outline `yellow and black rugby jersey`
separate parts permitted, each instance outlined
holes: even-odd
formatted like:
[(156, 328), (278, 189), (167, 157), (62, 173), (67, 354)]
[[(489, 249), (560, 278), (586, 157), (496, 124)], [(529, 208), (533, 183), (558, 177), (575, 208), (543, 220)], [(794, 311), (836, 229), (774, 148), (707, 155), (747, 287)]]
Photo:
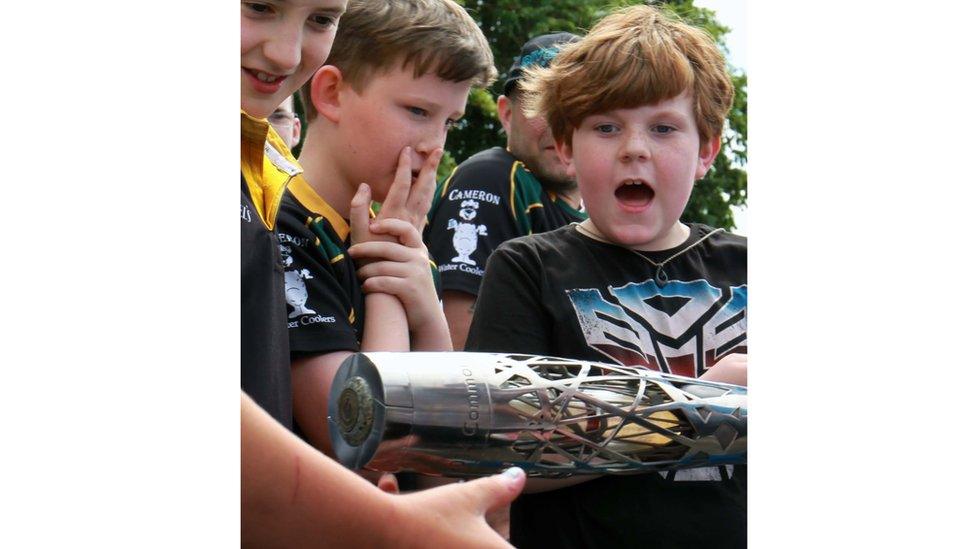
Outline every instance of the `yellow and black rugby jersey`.
[(284, 278), (277, 236), (273, 230), (282, 194), (291, 178), (302, 170), (277, 136), (270, 132), (268, 122), (251, 117), (241, 112), (241, 388), (263, 408), (285, 427), (292, 428), (291, 377), (284, 295), (281, 290)]
[(585, 220), (587, 215), (571, 206), (553, 194), (546, 192), (539, 180), (505, 149), (495, 147), (476, 154), (464, 161), (437, 189), (423, 238), (440, 272), (442, 290), (457, 290), (477, 296), (489, 254), (502, 243), (516, 237), (550, 231), (572, 222)]
[(290, 345), (292, 355), (323, 354), (336, 351), (359, 351), (364, 321), (364, 297), (357, 277), (355, 264), (346, 252), (349, 245), (349, 223), (317, 194), (302, 176), (298, 176), (291, 182), (282, 202), (278, 223), (278, 243), (284, 266), (284, 294), (287, 305), (287, 322)]

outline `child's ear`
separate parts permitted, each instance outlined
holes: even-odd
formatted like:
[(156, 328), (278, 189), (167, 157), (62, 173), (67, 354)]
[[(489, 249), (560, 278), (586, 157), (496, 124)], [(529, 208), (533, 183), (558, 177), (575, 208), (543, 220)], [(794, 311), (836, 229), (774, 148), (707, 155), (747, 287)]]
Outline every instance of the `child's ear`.
[(326, 65), (316, 71), (311, 80), (310, 99), (317, 112), (334, 123), (338, 121), (339, 115), (339, 92), (343, 83), (342, 73), (336, 66)]
[(572, 161), (573, 156), (572, 145), (568, 143), (562, 143), (557, 140), (555, 143), (555, 147), (557, 155), (562, 163), (566, 168), (568, 176), (572, 178), (576, 177), (575, 167)]
[(699, 160), (695, 175), (695, 181), (703, 178), (710, 168), (721, 149), (721, 136), (716, 136), (706, 142), (704, 142), (700, 148), (698, 160)]
[(512, 108), (513, 106), (511, 101), (505, 94), (498, 97), (497, 103), (498, 117), (506, 133), (508, 135), (512, 117)]

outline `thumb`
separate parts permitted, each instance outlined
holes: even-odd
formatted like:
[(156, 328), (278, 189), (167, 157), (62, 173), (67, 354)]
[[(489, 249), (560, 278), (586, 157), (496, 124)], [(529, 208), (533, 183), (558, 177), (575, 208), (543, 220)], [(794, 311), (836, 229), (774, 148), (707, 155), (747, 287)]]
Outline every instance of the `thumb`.
[(517, 497), (524, 487), (526, 479), (525, 473), (521, 468), (511, 467), (502, 473), (462, 484), (457, 485), (458, 489), (464, 491), (466, 497), (475, 507), (480, 512), (490, 511), (509, 504)]
[(353, 244), (367, 240), (368, 233), (370, 194), (370, 188), (366, 183), (361, 183), (350, 204), (349, 220), (350, 224), (351, 240)]

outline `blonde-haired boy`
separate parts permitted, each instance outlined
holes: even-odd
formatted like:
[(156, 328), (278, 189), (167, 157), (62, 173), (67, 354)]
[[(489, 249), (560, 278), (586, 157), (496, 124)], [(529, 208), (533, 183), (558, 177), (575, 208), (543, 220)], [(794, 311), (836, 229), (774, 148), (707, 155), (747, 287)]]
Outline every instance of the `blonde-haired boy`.
[[(305, 172), (291, 183), (282, 203), (278, 232), (284, 258), (296, 423), (309, 441), (324, 451), (330, 451), (327, 423), (327, 397), (336, 369), (352, 351), (452, 350), (449, 331), (434, 288), (429, 259), (420, 235), (435, 185), (435, 174), (448, 130), (463, 116), (470, 87), (487, 85), (496, 77), (491, 50), (477, 25), (462, 7), (450, 0), (360, 0), (349, 4), (326, 64), (318, 69), (302, 90), (308, 126), (300, 160)], [(370, 200), (384, 203), (375, 220), (368, 220)]]
[[(523, 85), (531, 114), (542, 114), (552, 127), (558, 153), (576, 177), (590, 220), (547, 233), (511, 240), (496, 250), (488, 264), (465, 349), (543, 354), (640, 366), (681, 375), (746, 384), (746, 238), (698, 224), (679, 221), (695, 181), (703, 177), (719, 152), (722, 127), (732, 103), (733, 89), (722, 55), (709, 35), (651, 6), (636, 6), (616, 11), (599, 22), (581, 41), (566, 46), (547, 69), (533, 70)], [(624, 477), (608, 476), (552, 491), (523, 496), (511, 508), (512, 543), (519, 547), (745, 547), (745, 467), (736, 466)]]

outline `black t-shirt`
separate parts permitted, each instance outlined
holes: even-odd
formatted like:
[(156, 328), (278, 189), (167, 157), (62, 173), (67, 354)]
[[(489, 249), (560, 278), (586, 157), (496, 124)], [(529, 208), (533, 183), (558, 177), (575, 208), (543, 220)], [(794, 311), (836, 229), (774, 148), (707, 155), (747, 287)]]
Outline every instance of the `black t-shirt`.
[(299, 176), (291, 183), (282, 200), (278, 223), (278, 240), (284, 265), (284, 293), (287, 304), (287, 323), (292, 356), (315, 355), (338, 351), (359, 351), (364, 319), (364, 297), (356, 277), (354, 261), (347, 254), (349, 233), (348, 224), (329, 206), (317, 196)]
[(498, 146), (475, 154), (458, 166), (454, 173), (440, 185), (428, 217), (424, 240), (439, 270), (442, 290), (458, 290), (477, 296), (488, 257), (503, 242), (516, 237), (549, 231), (572, 222), (586, 220), (586, 214), (573, 208), (561, 199), (545, 191), (538, 179), (507, 151)]
[(284, 295), (282, 288), (283, 270), (276, 234), (265, 226), (250, 196), (246, 183), (242, 176), (241, 215), (241, 388), (258, 404), (284, 426), (292, 427), (292, 408), (290, 366)]
[[(640, 366), (696, 378), (728, 352), (746, 352), (746, 238), (720, 231), (695, 244), (713, 229), (692, 223), (689, 239), (672, 250), (639, 253), (657, 264), (681, 252), (661, 269), (627, 249), (591, 239), (579, 233), (573, 224), (545, 234), (514, 239), (499, 247), (489, 261), (466, 345), (468, 351), (527, 353)], [(625, 476), (609, 476), (551, 492), (522, 495), (512, 506), (511, 523), (512, 543), (519, 547), (744, 547), (746, 543), (746, 466), (727, 466)]]

